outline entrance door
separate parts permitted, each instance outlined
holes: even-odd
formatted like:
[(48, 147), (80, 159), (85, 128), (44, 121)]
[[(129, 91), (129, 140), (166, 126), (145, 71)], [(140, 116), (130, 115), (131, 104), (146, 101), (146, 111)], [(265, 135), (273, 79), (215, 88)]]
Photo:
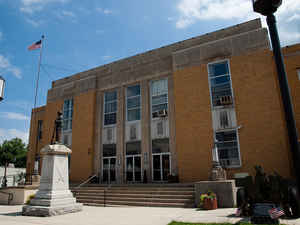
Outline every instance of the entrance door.
[(104, 157), (103, 160), (103, 182), (107, 183), (111, 183), (116, 181), (116, 170), (115, 172), (116, 166), (116, 157)]
[(127, 182), (141, 182), (141, 155), (129, 155), (131, 156), (126, 156), (126, 178)]
[(153, 172), (153, 180), (156, 181), (167, 181), (168, 179), (168, 175), (170, 174), (171, 168), (170, 157), (170, 153), (157, 153), (153, 154), (153, 160), (152, 164)]

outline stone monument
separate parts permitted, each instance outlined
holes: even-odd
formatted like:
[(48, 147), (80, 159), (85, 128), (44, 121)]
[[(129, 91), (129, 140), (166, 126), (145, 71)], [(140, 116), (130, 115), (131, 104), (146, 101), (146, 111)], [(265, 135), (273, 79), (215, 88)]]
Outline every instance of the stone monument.
[(226, 180), (226, 172), (221, 166), (219, 160), (217, 144), (217, 140), (215, 140), (214, 144), (214, 148), (212, 150), (213, 161), (212, 164), (211, 176), (210, 177), (212, 181), (221, 181)]
[[(74, 198), (72, 193), (69, 189), (68, 161), (68, 156), (72, 151), (65, 146), (59, 143), (60, 137), (60, 132), (57, 132), (59, 127), (60, 129), (62, 124), (56, 123), (62, 118), (58, 118), (55, 122), (55, 128), (53, 133), (56, 133), (56, 141), (54, 144), (52, 138), (51, 145), (47, 145), (40, 151), (43, 156), (42, 171), (39, 189), (36, 194), (34, 198), (30, 201), (29, 205), (24, 205), (22, 211), (22, 215), (31, 216), (52, 216), (75, 212), (82, 210), (82, 204), (76, 203), (76, 199)], [(58, 117), (62, 115), (58, 113)]]

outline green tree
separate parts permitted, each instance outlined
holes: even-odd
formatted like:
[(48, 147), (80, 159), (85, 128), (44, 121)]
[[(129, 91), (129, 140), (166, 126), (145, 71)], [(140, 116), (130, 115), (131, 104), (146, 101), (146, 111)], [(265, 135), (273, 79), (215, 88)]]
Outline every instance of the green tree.
[(4, 173), (3, 186), (6, 186), (6, 170), (9, 163), (15, 163), (16, 168), (17, 167), (26, 167), (26, 159), (27, 149), (26, 144), (22, 142), (22, 140), (18, 138), (16, 138), (9, 140), (5, 140), (0, 147), (0, 166), (4, 166), (5, 168)]

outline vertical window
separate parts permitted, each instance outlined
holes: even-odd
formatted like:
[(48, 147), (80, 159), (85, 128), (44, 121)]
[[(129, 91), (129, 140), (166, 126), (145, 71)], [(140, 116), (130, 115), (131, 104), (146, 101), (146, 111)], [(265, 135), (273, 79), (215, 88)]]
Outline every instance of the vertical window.
[(135, 85), (137, 86), (132, 86), (127, 88), (127, 110), (127, 121), (133, 121), (140, 120), (141, 110), (141, 98), (140, 89), (140, 85)]
[(38, 127), (37, 134), (38, 140), (42, 139), (42, 129), (43, 121), (42, 120), (38, 120)]
[(68, 99), (64, 101), (63, 112), (63, 131), (68, 131), (72, 130), (72, 124), (73, 108), (73, 99)]
[(159, 117), (161, 113), (166, 113), (168, 109), (168, 81), (167, 79), (163, 79), (163, 80), (152, 81), (151, 87), (152, 113), (152, 118)]
[(231, 82), (228, 61), (224, 61), (222, 62), (214, 63), (208, 65), (208, 69), (210, 86), (212, 103), (213, 107), (217, 106), (221, 106), (225, 104), (232, 104), (232, 97)]
[(299, 81), (300, 79), (300, 68), (297, 68), (297, 73)]
[(216, 132), (215, 134), (217, 145), (219, 157), (220, 162), (223, 167), (231, 167), (240, 166), (240, 160), (238, 142), (238, 135), (236, 130), (230, 130), (232, 131)]
[(111, 125), (116, 124), (117, 106), (117, 92), (115, 91), (111, 91), (113, 92), (106, 92), (104, 95), (104, 125)]

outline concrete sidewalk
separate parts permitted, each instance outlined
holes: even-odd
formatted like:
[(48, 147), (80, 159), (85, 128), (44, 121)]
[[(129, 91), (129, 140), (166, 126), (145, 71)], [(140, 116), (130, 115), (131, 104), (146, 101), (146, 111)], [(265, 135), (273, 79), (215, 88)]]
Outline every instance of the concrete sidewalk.
[[(203, 223), (208, 222), (215, 222), (219, 223), (223, 222), (236, 223), (242, 220), (241, 218), (234, 217), (235, 209), (232, 208), (228, 209), (219, 209), (210, 211), (206, 211), (194, 209), (178, 208), (168, 208), (146, 207), (98, 207), (84, 206), (82, 212), (75, 213), (52, 217), (27, 217), (21, 215), (22, 206), (6, 206), (0, 205), (0, 224), (7, 225), (166, 225), (172, 221), (192, 222), (194, 223), (199, 222)], [(300, 225), (300, 219), (295, 220), (281, 220), (280, 222), (284, 224), (296, 224)]]

